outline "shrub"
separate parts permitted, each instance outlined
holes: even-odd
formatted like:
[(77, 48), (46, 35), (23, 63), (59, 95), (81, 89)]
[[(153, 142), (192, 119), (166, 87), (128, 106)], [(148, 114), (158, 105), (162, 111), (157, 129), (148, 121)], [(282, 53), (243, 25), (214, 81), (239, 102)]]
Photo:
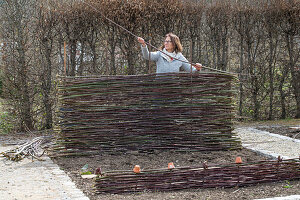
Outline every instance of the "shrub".
[(12, 131), (13, 127), (12, 118), (12, 116), (7, 113), (9, 112), (2, 112), (0, 116), (0, 134), (6, 134)]

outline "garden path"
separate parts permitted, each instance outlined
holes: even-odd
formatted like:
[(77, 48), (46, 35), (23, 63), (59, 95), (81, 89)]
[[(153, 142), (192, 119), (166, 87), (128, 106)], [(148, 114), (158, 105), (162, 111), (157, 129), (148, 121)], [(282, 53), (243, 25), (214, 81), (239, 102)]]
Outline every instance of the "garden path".
[[(85, 196), (83, 192), (76, 188), (75, 184), (71, 180), (65, 173), (63, 170), (59, 169), (58, 165), (54, 164), (50, 158), (46, 156), (42, 156), (45, 161), (32, 160), (27, 158), (20, 161), (16, 162), (7, 161), (4, 157), (0, 157), (0, 200), (89, 200), (89, 198)], [(5, 146), (0, 142), (0, 152), (13, 148), (15, 146)]]
[(262, 131), (251, 127), (241, 127), (234, 130), (241, 139), (244, 147), (264, 154), (271, 157), (276, 158), (280, 156), (285, 159), (294, 158), (299, 158), (300, 154), (300, 140), (291, 138), (286, 136), (270, 133), (266, 131)]

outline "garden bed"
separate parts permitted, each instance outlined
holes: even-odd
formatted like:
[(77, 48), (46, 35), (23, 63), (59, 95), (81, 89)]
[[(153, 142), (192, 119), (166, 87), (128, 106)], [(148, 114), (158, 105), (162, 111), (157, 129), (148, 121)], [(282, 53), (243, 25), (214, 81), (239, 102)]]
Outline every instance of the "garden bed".
[(103, 154), (91, 157), (81, 157), (55, 158), (54, 160), (72, 179), (81, 190), (90, 197), (91, 200), (106, 199), (190, 199), (218, 199), (221, 195), (223, 199), (249, 199), (271, 197), (283, 195), (283, 196), (288, 195), (297, 194), (300, 184), (300, 180), (294, 181), (287, 180), (282, 182), (255, 185), (247, 187), (236, 188), (193, 189), (183, 190), (173, 192), (144, 192), (132, 194), (126, 194), (114, 195), (116, 194), (107, 195), (101, 194), (96, 196), (94, 187), (95, 181), (94, 179), (82, 179), (80, 175), (80, 170), (85, 164), (89, 164), (89, 171), (94, 172), (99, 166), (103, 172), (114, 170), (131, 170), (136, 165), (140, 165), (143, 170), (159, 168), (166, 168), (169, 162), (174, 162), (176, 167), (191, 166), (198, 166), (205, 161), (209, 166), (216, 165), (222, 165), (232, 163), (234, 163), (236, 157), (241, 156), (244, 163), (249, 163), (268, 159), (261, 155), (246, 149), (229, 151), (201, 152), (186, 152), (164, 151), (157, 151), (151, 154), (135, 152), (130, 152), (126, 154), (114, 154), (116, 155)]

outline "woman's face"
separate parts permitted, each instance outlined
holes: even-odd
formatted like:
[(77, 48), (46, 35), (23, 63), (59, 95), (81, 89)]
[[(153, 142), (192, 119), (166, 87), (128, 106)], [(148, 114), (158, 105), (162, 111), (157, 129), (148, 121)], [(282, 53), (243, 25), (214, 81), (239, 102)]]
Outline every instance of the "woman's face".
[(166, 37), (164, 43), (164, 48), (167, 50), (165, 51), (172, 52), (173, 52), (175, 48), (172, 42), (170, 37), (168, 37), (170, 36)]

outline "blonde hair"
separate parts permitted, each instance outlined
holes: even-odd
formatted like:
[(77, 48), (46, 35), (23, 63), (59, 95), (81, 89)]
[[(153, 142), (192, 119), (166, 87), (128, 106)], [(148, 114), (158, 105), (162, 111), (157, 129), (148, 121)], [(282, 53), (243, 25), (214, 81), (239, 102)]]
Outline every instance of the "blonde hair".
[[(179, 37), (172, 33), (169, 33), (164, 37), (168, 38), (166, 37), (170, 37), (172, 43), (174, 47), (174, 51), (177, 53), (182, 52), (183, 48), (180, 41)], [(161, 51), (164, 47), (164, 42), (161, 47)]]

